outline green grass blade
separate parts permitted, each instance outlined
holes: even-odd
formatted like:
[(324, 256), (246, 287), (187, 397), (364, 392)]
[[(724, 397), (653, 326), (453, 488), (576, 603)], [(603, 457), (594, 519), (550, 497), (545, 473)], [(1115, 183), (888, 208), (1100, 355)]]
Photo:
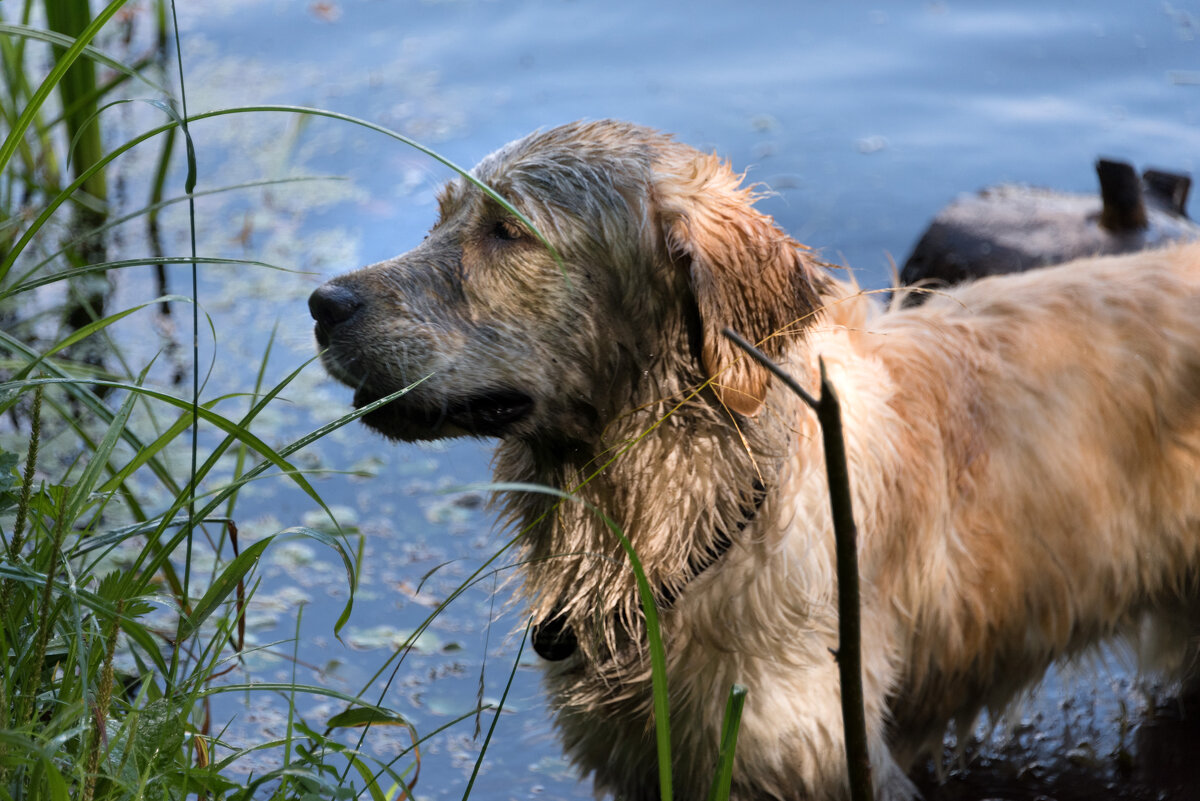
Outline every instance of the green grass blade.
[(357, 586), (357, 573), (354, 560), (350, 555), (341, 538), (316, 529), (305, 527), (292, 527), (279, 532), (276, 536), (300, 535), (314, 539), (326, 545), (335, 551), (342, 559), (350, 589), (347, 601), (335, 624), (334, 631), (335, 636), (340, 640), (340, 633), (348, 621), (353, 607), (353, 600)]
[[(139, 135), (110, 151), (81, 173), (67, 186), (55, 196), (31, 223), (0, 264), (0, 282), (4, 281), (16, 260), (32, 239), (50, 219), (56, 210), (72, 196), (76, 190), (83, 186), (92, 175), (101, 171), (112, 161), (137, 145), (178, 125), (173, 121)], [(1, 172), (4, 164), (0, 164)]]
[[(97, 107), (101, 94), (98, 88), (95, 62), (82, 57), (82, 50), (57, 85), (62, 107), (61, 120), (69, 139), (66, 161), (76, 175), (103, 155), (100, 126), (96, 123), (98, 115)], [(53, 30), (72, 39), (80, 35), (89, 23), (90, 11), (88, 0), (56, 0), (44, 4), (47, 25)], [(91, 226), (107, 217), (106, 202), (108, 193), (106, 172), (93, 173), (83, 186), (88, 202), (75, 207), (76, 218)], [(65, 52), (63, 47), (56, 46), (51, 49), (57, 59)], [(60, 123), (57, 119), (50, 124), (55, 127)]]
[[(209, 409), (200, 406), (198, 413), (203, 422), (211, 424), (237, 440), (244, 442), (266, 459), (266, 466), (274, 465), (286, 474), (311, 498), (325, 508), (324, 502), (304, 477), (302, 473), (264, 441), (237, 423)], [(158, 390), (127, 382), (89, 379), (85, 382), (92, 385), (126, 390), (183, 409), (192, 410), (192, 402)], [(54, 385), (79, 383), (86, 380), (71, 378), (50, 378), (0, 383), (0, 392), (39, 385)]]
[[(145, 258), (110, 261), (47, 274), (31, 279), (0, 292), (0, 299), (26, 292), (91, 273), (105, 273), (113, 270), (140, 267), (148, 267), (155, 263), (189, 265), (193, 263), (218, 265), (259, 267), (296, 274), (308, 274), (288, 268), (260, 261), (225, 257), (197, 257), (194, 261), (189, 257), (147, 257)], [(171, 300), (181, 300), (190, 304), (192, 298), (172, 295)]]
[[(561, 268), (565, 270), (561, 257), (553, 246), (527, 217), (499, 194), (458, 165), (431, 149), (397, 132), (363, 119), (335, 112), (299, 106), (275, 105), (264, 105), (215, 110), (191, 116), (188, 121), (192, 122), (234, 114), (257, 112), (280, 112), (329, 118), (357, 125), (393, 138), (445, 165), (478, 187), (491, 198), (529, 227), (552, 254)], [(142, 142), (181, 125), (178, 115), (172, 115), (171, 121), (137, 136), (104, 155), (53, 198), (22, 235), (9, 254), (0, 265), (0, 281), (4, 280), (17, 256), (63, 203), (93, 174), (101, 170), (113, 160)], [(189, 136), (189, 159), (188, 191), (195, 187), (195, 162)], [(161, 108), (170, 109), (168, 105), (155, 103)]]
[(731, 790), (734, 759), (738, 734), (747, 691), (745, 686), (735, 683), (730, 690), (722, 723), (719, 756), (713, 783), (709, 796), (709, 801), (728, 801)]
[[(278, 327), (278, 320), (272, 330), (264, 349), (264, 353), (259, 363), (252, 392), (256, 396), (261, 395), (272, 350), (274, 345)], [(237, 449), (233, 471), (233, 476), (235, 480), (244, 473), (248, 448), (242, 443)], [(229, 496), (225, 513), (227, 517), (233, 517), (238, 495), (236, 492)]]
[[(69, 801), (70, 797), (67, 783), (58, 768), (58, 754), (48, 749), (41, 747), (37, 741), (14, 731), (0, 730), (0, 744), (11, 747), (13, 751), (27, 757), (33, 757), (45, 772), (47, 787), (51, 801)], [(37, 793), (26, 796), (35, 799)], [(36, 790), (41, 788), (33, 787), (25, 790)]]
[(160, 453), (173, 441), (185, 432), (190, 426), (192, 422), (190, 412), (182, 414), (164, 431), (153, 441), (134, 453), (133, 457), (104, 484), (98, 491), (103, 492), (111, 492), (120, 486), (139, 469), (155, 458)]
[(332, 687), (316, 685), (302, 685), (289, 682), (248, 682), (205, 686), (197, 692), (197, 697), (202, 698), (230, 693), (240, 694), (251, 691), (273, 692), (287, 694), (294, 692), (305, 695), (330, 698), (341, 701), (353, 706), (370, 709), (383, 716), (398, 717), (398, 713), (381, 706), (371, 704), (363, 699)]
[(449, 168), (474, 185), (528, 227), (548, 250), (565, 274), (565, 265), (556, 248), (524, 214), (503, 197), (462, 167), (437, 152), (402, 134), (367, 120), (349, 115), (317, 108), (287, 105), (258, 105), (216, 110), (202, 113), (189, 118), (190, 122), (231, 114), (274, 112), (289, 113), (328, 118), (356, 125), (392, 138), (422, 153)]
[[(13, 281), (15, 286), (7, 294), (14, 294), (32, 286), (24, 283), (87, 238), (96, 236), (140, 217), (153, 215), (164, 208), (187, 201), (191, 197), (198, 198), (241, 190), (296, 183), (326, 181), (345, 181), (343, 177), (315, 175), (290, 178), (270, 179), (237, 183), (195, 193), (191, 196), (178, 196), (165, 199), (157, 199), (143, 207), (117, 218), (110, 219), (100, 226), (84, 234), (65, 241), (60, 247), (27, 269), (25, 273)], [(119, 266), (152, 263), (190, 263), (189, 259), (154, 256), (148, 259), (124, 262), (109, 262), (100, 266), (101, 271)], [(305, 272), (268, 264), (261, 264), (268, 268), (300, 274)], [(75, 268), (71, 275), (80, 275), (80, 268)], [(236, 263), (222, 260), (214, 260), (214, 263)], [(68, 273), (58, 273), (62, 277), (66, 277)]]
[(85, 48), (111, 18), (124, 4), (126, 0), (112, 0), (91, 22), (66, 50), (35, 92), (29, 99), (9, 134), (0, 145), (0, 172), (5, 171), (9, 162), (39, 110), (70, 67), (80, 56)]
[(373, 772), (355, 753), (346, 749), (340, 751), (347, 760), (350, 766), (356, 770), (364, 780), (366, 789), (373, 801), (389, 801), (375, 779)]
[[(306, 725), (302, 719), (295, 722), (295, 727), (313, 742), (323, 748), (337, 753), (347, 760), (347, 769), (338, 785), (345, 787), (344, 777), (352, 767), (364, 779), (366, 789), (374, 801), (390, 801), (394, 796), (394, 789), (402, 789), (407, 799), (414, 799), (410, 784), (404, 780), (403, 776), (387, 765), (382, 765), (377, 774), (368, 766), (357, 749), (351, 748), (328, 736), (334, 727), (331, 719), (324, 733), (319, 732)], [(389, 720), (378, 720), (359, 724), (360, 726), (371, 725), (398, 725), (408, 730), (415, 744), (418, 736), (414, 727), (406, 721), (396, 717)], [(384, 793), (381, 786), (381, 778), (386, 776), (393, 784), (393, 789), (388, 794)], [(378, 718), (372, 710), (352, 710), (352, 712), (365, 712), (369, 715)], [(402, 772), (409, 773), (413, 766)]]
[(492, 483), (484, 486), (487, 490), (547, 494), (567, 501), (580, 503), (599, 517), (617, 538), (629, 558), (634, 573), (645, 618), (651, 662), (653, 698), (661, 801), (672, 801), (672, 769), (669, 718), (669, 700), (665, 656), (654, 595), (633, 545), (621, 528), (601, 510), (580, 498), (562, 490), (540, 485), (520, 483)]
[[(463, 796), (463, 801), (468, 801), (472, 789), (492, 737), (504, 708), (505, 701), (512, 686), (529, 633), (533, 622), (531, 618), (528, 622), (517, 651), (509, 677), (497, 706), (476, 760), (469, 780)], [(665, 797), (669, 799), (669, 795)]]
[[(127, 396), (110, 423), (104, 436), (92, 453), (82, 473), (70, 489), (65, 502), (66, 520), (74, 522), (81, 517), (83, 508), (87, 503), (103, 472), (113, 451), (121, 437), (121, 432), (125, 429), (137, 399), (137, 395), (131, 392)], [(144, 373), (138, 380), (144, 380)]]
[[(108, 56), (90, 45), (86, 45), (82, 51), (82, 55), (130, 78), (140, 81), (153, 90), (163, 95), (170, 95), (169, 90), (164, 86), (155, 82), (138, 70)], [(76, 39), (56, 32), (21, 24), (0, 22), (0, 33), (43, 42), (69, 49)]]
[(236, 588), (238, 584), (255, 565), (261, 553), (272, 541), (274, 537), (267, 537), (248, 546), (226, 566), (195, 606), (191, 614), (186, 615), (178, 633), (180, 639), (185, 640), (191, 637)]
[[(404, 395), (421, 381), (409, 386), (316, 429), (279, 450), (278, 455), (285, 458), (339, 428)], [(269, 469), (275, 462), (264, 460), (239, 478), (220, 488), (199, 512), (188, 515), (191, 520), (205, 520), (234, 493)], [(153, 556), (150, 566), (144, 571), (146, 575), (152, 575), (165, 563), (166, 557), (182, 539), (182, 535), (175, 535), (159, 553)], [(188, 503), (188, 497), (177, 498), (176, 503), (164, 514), (160, 530), (165, 529), (174, 515)], [(336, 524), (335, 519), (322, 500), (317, 496), (316, 501)], [(133, 570), (143, 570), (141, 559), (148, 554), (140, 554)], [(279, 384), (280, 389), (303, 368), (299, 368)], [(173, 398), (174, 405), (186, 404), (186, 408), (191, 409), (191, 404)], [(284, 474), (294, 481), (301, 476), (289, 472)], [(202, 418), (211, 413), (206, 410), (200, 409)], [(0, 383), (0, 393), (5, 386)], [(214, 461), (211, 457), (207, 463)]]
[(27, 375), (46, 359), (66, 349), (84, 339), (96, 333), (105, 329), (118, 321), (144, 308), (161, 303), (178, 302), (190, 302), (189, 298), (171, 295), (160, 297), (150, 301), (136, 305), (85, 325), (75, 330), (68, 336), (58, 342), (49, 349), (40, 354), (38, 358), (28, 363), (12, 377), (19, 379)]

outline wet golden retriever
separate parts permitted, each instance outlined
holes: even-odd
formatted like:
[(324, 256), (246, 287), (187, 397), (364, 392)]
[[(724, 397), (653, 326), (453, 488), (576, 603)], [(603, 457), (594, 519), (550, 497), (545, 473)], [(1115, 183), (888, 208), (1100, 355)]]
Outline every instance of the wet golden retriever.
[[(422, 378), (416, 389), (365, 417), (369, 426), (402, 441), (468, 435), (498, 438), (495, 477), (569, 490), (610, 516), (631, 538), (658, 597), (667, 655), (676, 796), (703, 799), (709, 789), (724, 704), (734, 681), (749, 687), (733, 778), (736, 799), (838, 798), (847, 791), (839, 697), (834, 549), (818, 424), (806, 406), (721, 337), (726, 325), (751, 338), (810, 388), (822, 357), (842, 400), (861, 553), (864, 677), (871, 756), (880, 799), (914, 795), (905, 771), (955, 723), (967, 726), (982, 708), (1000, 707), (1053, 663), (1110, 636), (1129, 638), (1157, 665), (1177, 668), (1189, 657), (1200, 541), (1200, 245), (1094, 260), (977, 283), (934, 298), (918, 309), (888, 312), (831, 275), (754, 206), (755, 193), (723, 162), (645, 128), (608, 121), (568, 125), (528, 136), (485, 158), (472, 174), (507, 199), (553, 244), (561, 263), (523, 222), (468, 180), (455, 180), (440, 195), (440, 216), (425, 241), (410, 252), (328, 282), (310, 300), (325, 365), (364, 405)], [(634, 575), (617, 539), (588, 507), (531, 492), (507, 495), (508, 517), (524, 531), (524, 580), (557, 724), (569, 756), (604, 790), (631, 800), (658, 798), (648, 658)]]

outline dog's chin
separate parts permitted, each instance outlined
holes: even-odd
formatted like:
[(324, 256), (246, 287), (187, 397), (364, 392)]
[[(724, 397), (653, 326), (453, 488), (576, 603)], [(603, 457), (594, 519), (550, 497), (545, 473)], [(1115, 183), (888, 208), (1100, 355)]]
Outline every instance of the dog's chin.
[[(362, 421), (368, 426), (392, 439), (405, 441), (434, 440), (466, 436), (487, 437), (503, 437), (532, 415), (536, 404), (533, 398), (519, 390), (497, 389), (459, 398), (450, 399), (437, 406), (425, 400), (410, 400), (408, 396), (403, 396), (364, 415)], [(355, 408), (361, 408), (387, 395), (362, 388), (355, 392), (354, 402)]]

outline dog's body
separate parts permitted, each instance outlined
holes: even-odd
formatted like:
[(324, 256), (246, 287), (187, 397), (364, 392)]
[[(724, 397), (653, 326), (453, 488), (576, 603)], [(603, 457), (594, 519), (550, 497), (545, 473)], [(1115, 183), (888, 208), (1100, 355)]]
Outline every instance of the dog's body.
[[(835, 798), (846, 786), (836, 663), (837, 620), (832, 528), (819, 430), (808, 407), (720, 337), (726, 325), (756, 340), (803, 384), (814, 387), (820, 357), (841, 397), (860, 547), (865, 695), (871, 755), (880, 798), (905, 798), (914, 792), (904, 773), (924, 750), (939, 745), (949, 721), (967, 726), (983, 706), (1000, 707), (1053, 663), (1109, 636), (1128, 637), (1155, 659), (1187, 658), (1200, 554), (1200, 245), (1107, 259), (979, 282), (907, 311), (881, 313), (853, 288), (835, 281), (752, 205), (753, 198), (726, 165), (646, 129), (606, 122), (565, 126), (515, 142), (482, 162), (473, 174), (512, 202), (555, 245), (561, 263), (512, 215), (465, 180), (452, 184), (442, 198), (441, 219), (417, 250), (326, 284), (311, 300), (327, 364), (363, 405), (429, 375), (415, 390), (365, 418), (391, 437), (410, 439), (472, 434), (500, 437), (495, 478), (570, 490), (608, 515), (628, 534), (659, 597), (667, 660), (677, 797), (704, 798), (711, 780), (725, 699), (734, 681), (750, 687), (737, 750), (733, 795), (740, 799)], [(545, 677), (567, 751), (600, 787), (624, 799), (658, 798), (649, 663), (633, 572), (615, 536), (586, 505), (519, 491), (505, 500), (513, 524), (526, 530), (524, 583), (536, 620), (576, 637)]]

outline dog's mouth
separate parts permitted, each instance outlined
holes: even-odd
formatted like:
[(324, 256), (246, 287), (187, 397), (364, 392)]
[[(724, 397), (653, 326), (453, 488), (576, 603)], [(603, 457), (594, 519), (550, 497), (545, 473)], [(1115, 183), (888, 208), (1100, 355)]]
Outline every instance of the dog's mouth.
[[(410, 395), (402, 396), (366, 414), (362, 419), (365, 424), (392, 438), (405, 440), (436, 439), (466, 435), (485, 437), (501, 437), (510, 431), (514, 425), (528, 417), (534, 409), (535, 401), (527, 394), (513, 389), (497, 389), (447, 401), (439, 407), (429, 404), (428, 399), (413, 400)], [(361, 386), (355, 393), (354, 404), (356, 408), (361, 408), (382, 398), (387, 394)]]

